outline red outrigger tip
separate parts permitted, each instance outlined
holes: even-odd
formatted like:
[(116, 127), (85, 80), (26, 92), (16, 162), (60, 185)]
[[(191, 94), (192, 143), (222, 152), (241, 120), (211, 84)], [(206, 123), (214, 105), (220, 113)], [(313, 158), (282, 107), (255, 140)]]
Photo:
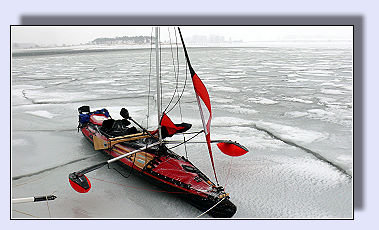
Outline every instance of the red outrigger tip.
[(236, 157), (241, 156), (247, 153), (248, 151), (249, 150), (245, 147), (236, 142), (230, 141), (227, 141), (223, 142), (217, 143), (218, 148), (225, 154), (231, 156)]
[[(98, 164), (91, 166), (82, 170), (78, 172), (74, 172), (69, 174), (69, 181), (72, 188), (76, 191), (80, 193), (87, 193), (91, 188), (91, 184), (89, 180), (85, 175), (85, 173), (91, 172), (108, 164), (108, 161), (104, 162), (102, 162)], [(116, 159), (118, 158), (113, 158)]]
[(91, 188), (91, 184), (88, 178), (83, 174), (75, 173), (76, 172), (69, 174), (69, 181), (72, 188), (76, 191), (80, 193), (87, 193)]

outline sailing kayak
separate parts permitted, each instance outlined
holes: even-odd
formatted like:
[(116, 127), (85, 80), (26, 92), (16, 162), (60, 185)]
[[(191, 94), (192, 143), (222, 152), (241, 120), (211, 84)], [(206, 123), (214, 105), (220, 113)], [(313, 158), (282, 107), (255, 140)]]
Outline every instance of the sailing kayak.
[[(217, 186), (203, 173), (186, 158), (175, 153), (163, 145), (158, 145), (123, 158), (119, 160), (122, 165), (130, 169), (135, 173), (150, 182), (160, 187), (166, 191), (175, 194), (200, 210), (214, 217), (223, 218), (230, 218), (236, 213), (236, 207), (230, 200), (229, 195), (225, 192), (223, 187)], [(131, 137), (127, 141), (118, 143), (103, 150), (107, 154), (112, 157), (118, 157), (143, 147), (156, 141), (156, 139), (131, 126), (129, 121), (125, 120), (113, 120), (106, 109), (99, 110), (92, 112), (87, 111), (83, 112), (80, 107), (79, 110), (79, 124), (78, 128), (90, 143), (94, 143), (94, 139), (101, 140), (107, 143), (118, 140), (125, 140), (125, 137)]]

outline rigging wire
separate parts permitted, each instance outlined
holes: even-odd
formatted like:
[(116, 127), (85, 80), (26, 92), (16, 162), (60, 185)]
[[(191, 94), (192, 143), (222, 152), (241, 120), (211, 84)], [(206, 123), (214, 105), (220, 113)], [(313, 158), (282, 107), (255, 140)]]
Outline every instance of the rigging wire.
[(153, 26), (152, 28), (150, 38), (150, 48), (149, 67), (148, 84), (148, 94), (147, 99), (148, 103), (147, 120), (147, 125), (146, 129), (150, 128), (149, 127), (150, 108), (150, 103), (151, 85), (151, 81), (152, 63), (152, 55), (153, 37)]
[[(176, 29), (174, 26), (175, 36), (176, 53), (177, 67), (177, 71), (175, 65), (175, 60), (172, 43), (170, 29), (168, 28), (171, 55), (174, 72), (175, 81), (176, 83), (174, 92), (170, 100), (163, 113), (169, 114), (167, 113), (171, 112), (178, 104), (181, 120), (182, 123), (183, 121), (183, 116), (180, 101), (186, 87), (188, 75), (187, 68), (186, 69), (185, 80), (184, 85), (182, 91), (179, 96), (179, 76), (180, 70), (179, 59), (179, 55), (178, 38)], [(188, 155), (185, 136), (183, 133), (183, 142), (185, 146), (185, 154), (187, 159), (188, 159)], [(176, 94), (177, 96), (177, 100), (173, 106), (169, 109), (169, 108), (175, 97)]]
[[(179, 55), (178, 40), (177, 31), (174, 27), (175, 34), (176, 54), (177, 64), (177, 68), (176, 70), (175, 64), (175, 60), (172, 43), (170, 29), (168, 28), (171, 55), (174, 72), (175, 82), (175, 89), (173, 94), (168, 104), (165, 109), (164, 109), (162, 114), (167, 114), (171, 112), (176, 106), (177, 105), (179, 106), (179, 110), (182, 123), (183, 121), (183, 115), (181, 106), (180, 101), (184, 93), (184, 91), (187, 85), (188, 73), (187, 67), (186, 69), (185, 67), (185, 79), (183, 87), (181, 92), (179, 95), (179, 76), (180, 70), (179, 59)], [(162, 64), (162, 47), (160, 42), (159, 45), (159, 53), (160, 57), (159, 64), (160, 62), (159, 70), (160, 68), (159, 78), (160, 83), (162, 80), (162, 70), (161, 72), (162, 67), (161, 62)], [(184, 134), (182, 134), (183, 136), (183, 140), (182, 144), (186, 145), (185, 146), (185, 151), (186, 157), (188, 160), (188, 155), (186, 143), (187, 142)], [(161, 98), (157, 98), (157, 100), (161, 100), (161, 110), (162, 112), (163, 88), (161, 83), (160, 85), (160, 89), (156, 89), (161, 91)], [(173, 101), (175, 97), (176, 94), (177, 96), (177, 100), (174, 105), (170, 108), (170, 106)], [(149, 88), (150, 86), (150, 72), (149, 74)], [(151, 64), (151, 51), (150, 53), (150, 66)], [(186, 62), (186, 67), (189, 65)], [(150, 93), (150, 87), (149, 89), (149, 95)], [(150, 71), (151, 73), (151, 69), (150, 67)], [(198, 135), (197, 133), (195, 136)], [(176, 146), (172, 147), (175, 148)]]
[[(180, 71), (179, 58), (179, 51), (177, 37), (177, 33), (175, 28), (174, 26), (175, 36), (176, 51), (177, 65), (177, 73), (178, 71), (177, 82), (178, 82), (179, 75)], [(183, 123), (183, 117), (180, 103), (179, 96), (178, 94), (177, 94), (179, 102), (179, 111), (181, 116), (181, 120)]]
[(201, 133), (205, 131), (203, 130), (202, 130), (198, 132), (193, 136), (184, 142), (181, 143), (172, 147), (171, 147), (167, 149), (171, 149), (170, 150), (179, 146), (186, 143), (191, 140), (197, 136)]
[[(179, 72), (180, 74), (179, 67), (180, 69), (179, 60), (179, 49), (178, 45), (177, 32), (175, 27), (174, 26), (175, 36), (176, 51), (177, 61), (178, 75), (177, 80), (178, 82)], [(179, 94), (177, 94), (178, 98), (178, 103), (179, 109), (181, 120), (182, 124), (183, 122), (182, 108), (181, 107)], [(188, 155), (186, 142), (185, 135), (186, 134), (182, 133), (184, 145), (185, 153), (187, 159), (188, 159)], [(187, 79), (187, 70), (186, 72), (186, 81)]]
[[(174, 105), (173, 105), (171, 109), (170, 109), (165, 113), (167, 114), (172, 111), (175, 107), (180, 101), (183, 95), (185, 89), (187, 85), (188, 73), (188, 68), (184, 68), (186, 69), (185, 74), (185, 80), (184, 85), (182, 89), (182, 93), (181, 91), (179, 98), (178, 96), (178, 99)], [(186, 62), (186, 67), (188, 67), (188, 65)]]
[[(178, 71), (175, 70), (175, 63), (173, 55), (171, 38), (170, 33), (169, 31), (169, 35), (170, 43), (174, 69), (176, 81), (176, 85), (174, 93), (169, 103), (166, 107), (163, 113), (165, 113), (167, 114), (173, 110), (178, 103), (180, 103), (180, 101), (182, 97), (187, 84), (188, 74), (187, 69), (186, 67), (186, 71), (184, 85), (179, 97), (179, 94), (177, 93), (178, 89), (178, 85), (179, 77), (178, 79), (179, 73), (179, 63), (178, 46), (176, 29), (175, 28), (175, 32), (177, 51), (177, 57)], [(178, 96), (178, 99), (173, 106), (169, 109), (168, 109), (170, 104), (171, 104), (176, 93)], [(160, 47), (160, 56), (161, 54), (161, 45)], [(161, 79), (161, 72), (160, 74), (160, 81)], [(161, 86), (161, 93), (162, 91), (162, 84)], [(186, 62), (186, 66), (188, 67), (188, 65)], [(162, 102), (161, 105), (162, 107)], [(182, 112), (181, 115), (182, 117)]]
[(111, 168), (109, 163), (108, 165), (108, 169), (113, 169), (117, 172), (123, 177), (125, 178), (129, 178), (132, 174), (135, 163), (136, 156), (137, 155), (133, 154), (134, 155), (132, 167), (130, 167), (130, 170), (128, 175), (127, 176), (125, 175), (120, 171), (114, 167)]
[[(170, 29), (169, 27), (168, 30), (170, 46), (172, 61), (174, 72), (175, 81), (176, 83), (174, 92), (169, 102), (164, 111), (166, 114), (173, 110), (178, 103), (181, 121), (182, 123), (183, 121), (183, 116), (180, 102), (181, 96), (181, 94), (182, 96), (184, 91), (185, 85), (180, 96), (179, 95), (179, 76), (180, 72), (179, 57), (178, 38), (176, 29), (174, 26), (175, 35), (176, 55), (177, 68), (176, 70), (175, 64), (175, 60), (172, 43)], [(167, 113), (167, 111), (173, 101), (175, 97), (176, 94), (177, 98), (177, 101)], [(188, 158), (188, 156), (187, 147), (185, 143), (185, 150), (186, 158)], [(186, 140), (184, 134), (183, 135), (183, 141), (185, 142)], [(186, 77), (185, 83), (186, 85), (187, 78), (187, 74)]]
[(170, 100), (163, 113), (165, 113), (169, 107), (173, 100), (178, 90), (178, 74), (175, 67), (175, 61), (173, 51), (171, 39), (171, 35), (170, 30), (168, 27), (169, 40), (171, 53), (173, 65), (174, 72), (174, 76), (176, 83), (174, 92)]
[(226, 179), (225, 185), (224, 186), (225, 191), (228, 184), (230, 175), (230, 174), (232, 166), (233, 157), (232, 156), (229, 164), (228, 173)]
[[(159, 75), (160, 89), (156, 89), (159, 90), (160, 90), (161, 94), (160, 92), (161, 98), (158, 98), (156, 99), (161, 101), (160, 104), (160, 111), (162, 111), (162, 106), (163, 102), (162, 100), (163, 96), (162, 83), (162, 49), (160, 39), (160, 30), (159, 28), (158, 38), (159, 54), (160, 59), (159, 62)], [(161, 118), (159, 119), (162, 119), (162, 114), (160, 114)], [(159, 127), (159, 124), (158, 125)]]
[[(182, 91), (179, 96), (179, 74), (180, 72), (179, 57), (178, 38), (176, 29), (174, 26), (175, 35), (176, 53), (177, 65), (177, 69), (176, 71), (175, 65), (175, 61), (172, 44), (170, 29), (168, 28), (169, 39), (170, 43), (170, 47), (171, 53), (174, 72), (175, 81), (176, 83), (174, 92), (170, 100), (163, 113), (167, 114), (171, 112), (176, 106), (177, 105), (179, 105), (179, 109), (181, 120), (182, 123), (183, 121), (183, 116), (180, 101), (183, 95), (184, 91), (186, 87), (188, 75), (187, 68), (185, 68), (186, 70), (185, 75), (185, 79)], [(183, 133), (183, 142), (185, 145), (185, 151), (186, 157), (188, 160), (188, 155), (185, 137)], [(176, 94), (177, 96), (177, 100), (173, 106), (169, 109), (170, 106), (175, 97)], [(186, 66), (188, 67), (187, 64), (186, 62)]]
[[(179, 97), (179, 93), (177, 93), (178, 97), (178, 99), (174, 105), (167, 111), (167, 110), (169, 106), (166, 107), (164, 111), (164, 113), (168, 114), (168, 113), (172, 111), (179, 102), (180, 104), (180, 101), (181, 99), (187, 84), (188, 75), (187, 70), (187, 68), (185, 68), (186, 70), (184, 85)], [(172, 100), (175, 95), (175, 92), (179, 91), (178, 90), (178, 83), (179, 77), (178, 79), (179, 73), (179, 51), (178, 47), (177, 36), (176, 30), (174, 27), (175, 32), (177, 53), (177, 57), (178, 71), (174, 73), (178, 73), (176, 75), (176, 86), (175, 91), (174, 93), (170, 102), (170, 104)], [(171, 36), (170, 38), (170, 45), (171, 43)], [(171, 53), (172, 51), (172, 44), (171, 46)], [(186, 62), (186, 66), (188, 67), (188, 65)]]

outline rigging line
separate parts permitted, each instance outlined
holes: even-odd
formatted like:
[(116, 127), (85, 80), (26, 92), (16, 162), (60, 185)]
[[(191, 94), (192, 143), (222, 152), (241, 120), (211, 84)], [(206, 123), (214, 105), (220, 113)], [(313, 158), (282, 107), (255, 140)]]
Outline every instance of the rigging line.
[[(166, 112), (168, 113), (178, 104), (182, 97), (187, 84), (188, 74), (188, 68), (186, 68), (186, 72), (185, 77), (186, 75), (185, 80), (185, 82), (181, 93), (180, 96), (177, 101), (169, 111)], [(188, 67), (188, 64), (185, 65)]]
[(199, 131), (195, 132), (187, 132), (181, 133), (185, 135), (197, 134)]
[[(179, 103), (180, 103), (181, 98), (183, 94), (187, 84), (188, 74), (187, 69), (188, 71), (188, 64), (186, 61), (186, 66), (185, 70), (186, 68), (185, 80), (183, 88), (181, 93), (180, 96), (177, 101), (169, 111), (166, 112), (168, 113)], [(178, 45), (176, 31), (175, 29), (176, 42), (177, 48), (177, 57), (178, 55)], [(179, 71), (179, 61), (178, 63), (178, 73)], [(179, 60), (178, 56), (177, 59)]]
[(228, 184), (230, 174), (232, 166), (233, 157), (232, 156), (229, 164), (228, 174), (227, 175), (225, 184), (224, 188), (226, 191), (226, 188)]
[(152, 35), (153, 37), (153, 32), (154, 28), (152, 27), (150, 39), (150, 48), (149, 67), (148, 90), (148, 98), (147, 96), (148, 103), (147, 120), (147, 125), (146, 129), (149, 129), (149, 125), (150, 107), (150, 103), (151, 85), (151, 81), (152, 63), (152, 52), (153, 40)]
[[(178, 73), (177, 82), (178, 80), (180, 71), (179, 73), (179, 70), (180, 66), (179, 65), (179, 58), (178, 45), (177, 38), (176, 29), (174, 28), (175, 29), (176, 45), (177, 63)], [(181, 122), (183, 122), (183, 118), (181, 106), (180, 101), (179, 94), (177, 95), (179, 104), (178, 104), (179, 106), (179, 110), (181, 118)], [(183, 137), (184, 139), (184, 135), (183, 133)]]
[[(133, 169), (135, 164), (136, 154), (134, 154), (130, 155), (132, 156), (134, 155), (133, 160), (132, 168), (131, 166), (130, 168), (129, 175), (127, 176), (122, 173), (120, 172), (122, 171), (120, 171), (114, 167), (112, 169), (113, 169), (117, 172), (122, 176), (125, 178), (129, 178), (131, 176), (134, 169)], [(110, 166), (110, 164), (108, 164), (108, 169), (111, 169)]]
[[(162, 111), (163, 100), (162, 97), (163, 99), (162, 80), (162, 49), (160, 39), (160, 30), (159, 28), (159, 33), (158, 35), (159, 39), (158, 38), (159, 52), (159, 75), (160, 89), (156, 89), (159, 90), (160, 90), (161, 94), (160, 92), (161, 98), (158, 98), (156, 99), (161, 101), (160, 104), (160, 111)], [(159, 118), (161, 120), (162, 118), (163, 117)], [(159, 115), (162, 116), (162, 114)], [(158, 125), (159, 127), (159, 124)]]
[(203, 130), (200, 131), (192, 137), (187, 140), (186, 141), (174, 146), (170, 148), (167, 149), (171, 149), (170, 150), (179, 146), (186, 143), (191, 140), (197, 136), (201, 133), (205, 131)]
[(174, 72), (174, 76), (176, 83), (174, 92), (170, 100), (163, 113), (167, 113), (166, 112), (173, 100), (178, 90), (178, 74), (175, 67), (175, 60), (173, 52), (172, 44), (171, 39), (171, 35), (169, 27), (168, 28), (169, 39), (171, 55), (172, 59)]
[[(176, 53), (178, 73), (177, 82), (178, 80), (180, 71), (179, 58), (179, 53), (177, 32), (175, 27), (174, 26), (175, 35)], [(180, 100), (179, 94), (177, 94), (178, 100), (179, 111), (180, 113), (181, 121), (183, 124), (183, 118), (181, 105)], [(188, 155), (186, 141), (185, 135), (186, 134), (182, 133), (184, 145), (185, 153), (187, 159), (188, 159)], [(186, 73), (187, 75), (187, 72)]]

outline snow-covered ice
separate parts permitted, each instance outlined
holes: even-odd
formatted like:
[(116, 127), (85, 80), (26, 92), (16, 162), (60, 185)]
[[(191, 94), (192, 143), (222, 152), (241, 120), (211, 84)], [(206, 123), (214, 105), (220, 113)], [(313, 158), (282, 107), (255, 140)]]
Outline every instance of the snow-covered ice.
[[(235, 140), (248, 148), (251, 152), (238, 158), (232, 158), (223, 154), (214, 146), (215, 165), (221, 185), (225, 186), (237, 208), (234, 218), (353, 218), (352, 180), (353, 159), (352, 146), (352, 48), (298, 48), (290, 46), (283, 47), (279, 45), (274, 47), (228, 48), (189, 48), (189, 54), (194, 68), (207, 87), (211, 98), (213, 114), (211, 133), (212, 139)], [(68, 53), (49, 50), (48, 55), (14, 56), (12, 62), (12, 197), (54, 194), (59, 198), (50, 202), (48, 211), (46, 203), (18, 204), (12, 206), (12, 218), (193, 218), (202, 213), (189, 204), (133, 175), (125, 178), (114, 170), (105, 167), (88, 174), (92, 184), (92, 190), (86, 194), (79, 194), (72, 190), (68, 182), (68, 174), (108, 159), (104, 154), (95, 151), (77, 130), (77, 108), (87, 104), (93, 109), (107, 108), (115, 119), (120, 119), (119, 111), (123, 107), (127, 108), (133, 118), (151, 129), (157, 125), (155, 99), (155, 74), (151, 75), (151, 98), (147, 98), (149, 83), (149, 49), (131, 49), (114, 52), (110, 49), (99, 52), (76, 52)], [(186, 87), (180, 104), (168, 114), (175, 123), (185, 122), (192, 123), (192, 132), (202, 128), (190, 77), (188, 76)], [(186, 74), (184, 61), (180, 63), (179, 81), (177, 85), (170, 49), (162, 49), (163, 108), (167, 106), (176, 87), (181, 94)], [(188, 144), (186, 148), (191, 161), (212, 179), (213, 175), (206, 145)], [(115, 164), (110, 166), (117, 169), (127, 176), (130, 171)], [(181, 155), (187, 155), (183, 145), (174, 150)], [(204, 140), (203, 134), (193, 140)], [(176, 102), (177, 94), (169, 108)], [(178, 140), (181, 136), (171, 138)]]

